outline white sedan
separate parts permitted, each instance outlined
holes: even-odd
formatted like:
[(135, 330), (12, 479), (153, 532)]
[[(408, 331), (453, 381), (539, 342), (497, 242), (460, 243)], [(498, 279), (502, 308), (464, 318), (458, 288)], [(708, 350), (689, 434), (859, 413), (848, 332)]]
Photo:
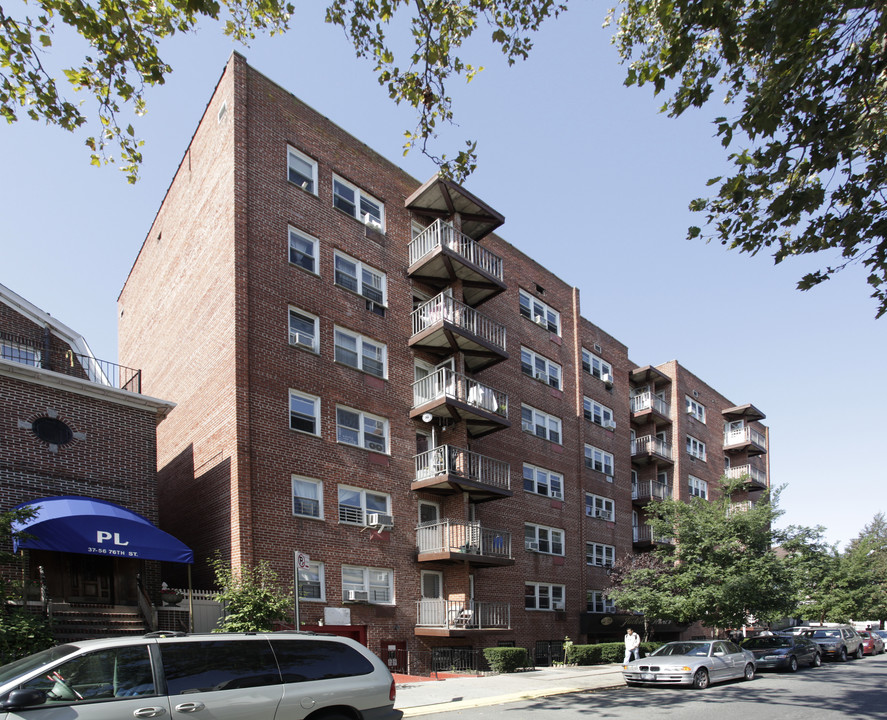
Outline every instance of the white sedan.
[(705, 689), (710, 683), (740, 678), (753, 680), (756, 669), (755, 657), (751, 653), (726, 640), (692, 641), (672, 642), (662, 646), (648, 657), (633, 661), (623, 666), (623, 674), (626, 684), (663, 684), (690, 685), (698, 689)]

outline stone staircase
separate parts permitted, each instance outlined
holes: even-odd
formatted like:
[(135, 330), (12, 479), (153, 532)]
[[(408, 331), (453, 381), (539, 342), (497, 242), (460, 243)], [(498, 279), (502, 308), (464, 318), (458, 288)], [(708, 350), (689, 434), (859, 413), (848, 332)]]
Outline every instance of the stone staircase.
[(53, 635), (58, 643), (80, 640), (115, 636), (138, 635), (145, 634), (148, 630), (138, 608), (133, 606), (98, 605), (94, 604), (65, 604), (55, 603), (53, 607)]

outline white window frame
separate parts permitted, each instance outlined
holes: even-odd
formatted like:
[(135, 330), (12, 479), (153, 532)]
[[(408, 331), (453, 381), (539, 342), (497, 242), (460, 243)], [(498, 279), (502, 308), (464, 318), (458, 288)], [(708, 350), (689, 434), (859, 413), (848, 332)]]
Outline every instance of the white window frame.
[(611, 567), (615, 561), (615, 546), (592, 542), (586, 542), (586, 562), (588, 566)]
[(613, 476), (614, 472), (614, 456), (610, 453), (588, 444), (585, 444), (585, 466), (590, 469), (603, 473), (608, 476)]
[(614, 602), (609, 598), (604, 590), (587, 590), (587, 604), (586, 609), (588, 613), (605, 614), (610, 614), (615, 613), (616, 609)]
[[(314, 159), (289, 144), (287, 147), (287, 180), (291, 183), (311, 194), (317, 196), (318, 192), (318, 163)], [(305, 181), (298, 182), (290, 177), (290, 173), (292, 169), (290, 161), (293, 156), (305, 163), (310, 167), (311, 174), (310, 179), (311, 187), (305, 187)], [(303, 172), (296, 171), (304, 177), (307, 177)]]
[[(382, 568), (348, 565), (342, 565), (342, 596), (344, 601), (348, 590), (354, 590), (368, 593), (368, 600), (370, 604), (394, 605), (394, 570), (389, 568)], [(362, 582), (346, 582), (345, 576), (346, 570), (355, 574), (360, 571), (362, 577)], [(387, 598), (383, 600), (377, 599), (379, 590), (384, 587)]]
[[(563, 610), (565, 607), (565, 586), (560, 584), (529, 582), (525, 582), (525, 599), (524, 610), (535, 612), (539, 611), (548, 612), (558, 610)], [(532, 594), (534, 607), (527, 607), (527, 600)], [(529, 587), (533, 589), (532, 593), (528, 592)], [(542, 607), (543, 603), (547, 604), (547, 607)], [(561, 605), (558, 609), (555, 605)]]
[(562, 366), (526, 347), (521, 346), (521, 369), (523, 373), (558, 390), (562, 390)]
[[(299, 576), (299, 598), (300, 602), (326, 602), (325, 585), (325, 567), (323, 562), (315, 561), (309, 561), (309, 570), (298, 570)], [(313, 585), (313, 583), (303, 580), (301, 576), (308, 573), (312, 573), (318, 577), (319, 593), (320, 597), (306, 597), (301, 594), (301, 590), (306, 584)]]
[[(323, 482), (318, 479), (292, 474), (291, 479), (292, 503), (292, 511), (294, 516), (312, 519), (324, 520), (323, 487)], [(296, 483), (302, 483), (316, 487), (316, 498), (312, 498), (296, 494)], [(317, 502), (317, 513), (315, 514), (305, 512), (297, 510), (297, 500), (302, 501), (308, 500)]]
[[(355, 525), (366, 527), (366, 514), (371, 513), (383, 513), (391, 516), (391, 496), (386, 493), (353, 486), (339, 484), (337, 488), (337, 506), (338, 522), (342, 524)], [(341, 495), (343, 491), (358, 494), (359, 505), (341, 503)], [(370, 508), (367, 504), (367, 493), (379, 500), (384, 499), (385, 508), (374, 507)]]
[(693, 497), (699, 497), (703, 499), (708, 499), (708, 482), (692, 475), (689, 475), (688, 484), (688, 488), (689, 494)]
[(583, 396), (583, 412), (585, 419), (590, 421), (602, 427), (610, 429), (615, 429), (615, 422), (612, 409), (587, 396)]
[(39, 368), (42, 367), (40, 350), (34, 347), (5, 340), (0, 340), (0, 358), (8, 361)]
[[(319, 275), (319, 241), (314, 237), (291, 225), (288, 225), (288, 261), (291, 265), (314, 275)], [(293, 259), (293, 253), (300, 253), (305, 257), (311, 259), (310, 267), (306, 267), (306, 265)], [(301, 240), (309, 246), (310, 250), (310, 254), (302, 249), (294, 247), (294, 236)]]
[(704, 424), (706, 423), (705, 406), (689, 396), (685, 396), (686, 404), (686, 412), (693, 417)]
[[(526, 404), (521, 404), (522, 422), (522, 427), (523, 431), (558, 444), (563, 444), (562, 424), (561, 419), (557, 417), (544, 412)], [(523, 416), (528, 412), (533, 416), (529, 421)], [(536, 429), (541, 426), (544, 427), (544, 434), (540, 434)], [(557, 438), (552, 437), (556, 433)]]
[(582, 366), (584, 371), (593, 376), (599, 379), (603, 379), (603, 375), (607, 374), (612, 378), (613, 376), (612, 365), (593, 353), (582, 347)]
[[(336, 439), (338, 443), (384, 454), (389, 454), (389, 419), (342, 405), (336, 405)], [(381, 423), (383, 431), (383, 438), (382, 449), (369, 447), (367, 443), (375, 435), (366, 433), (366, 420), (375, 423)], [(357, 415), (358, 427), (354, 428), (340, 424), (340, 412)], [(357, 431), (357, 443), (342, 439), (342, 432), (354, 432)]]
[(706, 448), (705, 443), (690, 435), (686, 435), (686, 450), (688, 454), (703, 461), (706, 461)]
[[(290, 429), (297, 432), (314, 436), (320, 436), (321, 432), (321, 401), (319, 397), (315, 396), (292, 389), (289, 389), (289, 395), (290, 401), (289, 405), (290, 419)], [(293, 399), (295, 398), (310, 402), (313, 406), (313, 414), (309, 415), (305, 413), (299, 414), (303, 417), (312, 417), (315, 427), (313, 432), (293, 427), (292, 425), (293, 415)]]
[[(385, 210), (384, 203), (352, 183), (334, 174), (332, 180), (333, 204), (335, 208), (351, 216), (369, 226), (384, 232), (385, 224)], [(353, 202), (337, 191), (337, 184), (351, 191), (354, 195)], [(374, 217), (363, 208), (364, 203), (375, 205), (378, 209), (378, 217)], [(340, 197), (343, 201), (354, 206), (354, 210), (349, 212), (346, 208), (342, 207), (336, 202)]]
[[(525, 523), (524, 530), (525, 548), (528, 543), (532, 542), (536, 543), (538, 548), (535, 552), (556, 556), (565, 556), (565, 532), (563, 529), (530, 523)], [(560, 547), (560, 552), (555, 550), (555, 545), (559, 543)], [(544, 544), (550, 549), (546, 550), (542, 549)]]
[[(387, 345), (340, 326), (334, 326), (334, 356), (336, 362), (383, 379), (387, 379)], [(340, 334), (350, 338), (355, 344), (356, 363), (354, 364), (346, 361), (339, 356), (340, 347), (339, 343)], [(379, 373), (367, 368), (365, 360), (375, 358), (368, 358), (365, 351), (368, 347), (377, 351), (381, 365), (381, 372)], [(350, 348), (342, 347), (342, 351), (353, 352)]]
[(585, 493), (585, 508), (586, 516), (611, 522), (615, 522), (615, 503), (613, 499), (589, 493)]
[[(305, 349), (315, 353), (319, 353), (319, 318), (314, 315), (294, 306), (289, 306), (288, 311), (288, 326), (289, 344), (294, 347)], [(293, 318), (294, 314), (301, 317), (297, 318), (305, 322), (311, 322), (313, 325), (313, 336), (311, 344), (302, 342), (303, 334), (293, 329)]]
[[(527, 463), (523, 463), (523, 470), (524, 490), (531, 493), (563, 501), (564, 477), (561, 473), (557, 473), (544, 468)], [(532, 490), (527, 487), (528, 483), (532, 485)], [(528, 471), (533, 476), (528, 478)]]
[[(383, 307), (387, 307), (387, 277), (385, 273), (354, 258), (338, 250), (334, 254), (334, 280), (335, 284), (366, 299)], [(354, 266), (354, 276), (339, 268), (339, 259)], [(371, 276), (379, 277), (380, 288), (364, 281), (364, 274)], [(340, 273), (353, 281), (354, 286), (340, 282)], [(367, 288), (372, 288), (373, 296), (367, 295)], [(375, 293), (381, 294), (381, 299), (377, 299)]]
[(561, 335), (561, 313), (521, 288), (519, 290), (519, 304), (520, 314), (534, 322), (549, 331), (559, 336)]

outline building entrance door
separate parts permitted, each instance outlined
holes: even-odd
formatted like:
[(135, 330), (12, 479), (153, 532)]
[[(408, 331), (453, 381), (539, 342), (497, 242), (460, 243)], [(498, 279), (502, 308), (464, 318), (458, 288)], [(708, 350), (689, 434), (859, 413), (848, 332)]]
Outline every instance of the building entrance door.
[(110, 604), (112, 600), (113, 576), (113, 559), (80, 554), (71, 554), (69, 557), (71, 565), (71, 573), (70, 577), (71, 587), (69, 598), (73, 601)]

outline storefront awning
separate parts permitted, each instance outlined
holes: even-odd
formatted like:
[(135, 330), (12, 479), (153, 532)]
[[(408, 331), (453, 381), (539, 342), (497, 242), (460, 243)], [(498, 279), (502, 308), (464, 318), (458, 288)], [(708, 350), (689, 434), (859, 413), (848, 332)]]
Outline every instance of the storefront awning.
[(24, 532), (31, 537), (14, 540), (14, 549), (24, 548), (46, 550), (102, 556), (186, 563), (193, 564), (193, 551), (174, 537), (158, 529), (142, 516), (110, 502), (79, 496), (59, 496), (39, 499), (20, 504), (15, 509), (31, 507), (37, 509), (34, 517), (22, 523), (13, 524), (14, 533)]

